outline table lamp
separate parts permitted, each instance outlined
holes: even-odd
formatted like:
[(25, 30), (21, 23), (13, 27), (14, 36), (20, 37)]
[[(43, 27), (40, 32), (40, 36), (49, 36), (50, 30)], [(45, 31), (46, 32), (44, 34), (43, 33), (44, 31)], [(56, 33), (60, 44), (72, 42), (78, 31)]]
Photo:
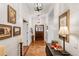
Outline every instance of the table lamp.
[(65, 40), (66, 38), (69, 33), (68, 28), (67, 26), (61, 26), (59, 32), (59, 36), (60, 34), (63, 38), (63, 53), (65, 53)]

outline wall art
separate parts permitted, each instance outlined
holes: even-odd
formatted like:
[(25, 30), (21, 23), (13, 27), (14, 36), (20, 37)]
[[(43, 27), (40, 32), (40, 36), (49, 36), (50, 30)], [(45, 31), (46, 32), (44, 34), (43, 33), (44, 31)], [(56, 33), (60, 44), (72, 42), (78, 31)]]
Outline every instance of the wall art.
[(9, 4), (8, 6), (8, 22), (14, 24), (16, 23), (16, 12)]
[(11, 37), (12, 37), (12, 26), (8, 25), (0, 24), (0, 40), (5, 39)]

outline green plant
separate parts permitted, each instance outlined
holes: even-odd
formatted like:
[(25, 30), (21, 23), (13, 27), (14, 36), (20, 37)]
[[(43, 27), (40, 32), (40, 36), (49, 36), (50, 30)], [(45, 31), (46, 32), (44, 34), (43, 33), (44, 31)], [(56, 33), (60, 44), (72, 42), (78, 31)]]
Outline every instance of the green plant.
[(52, 40), (51, 44), (55, 44), (59, 42), (56, 40)]

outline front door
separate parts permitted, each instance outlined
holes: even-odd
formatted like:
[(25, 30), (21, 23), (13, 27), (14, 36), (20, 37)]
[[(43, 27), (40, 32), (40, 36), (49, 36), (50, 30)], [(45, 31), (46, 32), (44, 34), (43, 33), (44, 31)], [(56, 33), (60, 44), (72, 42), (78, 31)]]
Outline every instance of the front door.
[(35, 25), (35, 40), (44, 40), (44, 25)]

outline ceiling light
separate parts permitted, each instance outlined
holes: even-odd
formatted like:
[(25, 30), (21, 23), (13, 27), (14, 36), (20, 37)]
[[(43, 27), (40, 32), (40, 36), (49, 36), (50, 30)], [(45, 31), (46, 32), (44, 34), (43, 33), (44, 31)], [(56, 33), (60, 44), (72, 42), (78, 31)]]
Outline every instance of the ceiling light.
[(35, 5), (34, 10), (39, 12), (39, 10), (40, 12), (43, 8), (41, 3), (35, 3)]

